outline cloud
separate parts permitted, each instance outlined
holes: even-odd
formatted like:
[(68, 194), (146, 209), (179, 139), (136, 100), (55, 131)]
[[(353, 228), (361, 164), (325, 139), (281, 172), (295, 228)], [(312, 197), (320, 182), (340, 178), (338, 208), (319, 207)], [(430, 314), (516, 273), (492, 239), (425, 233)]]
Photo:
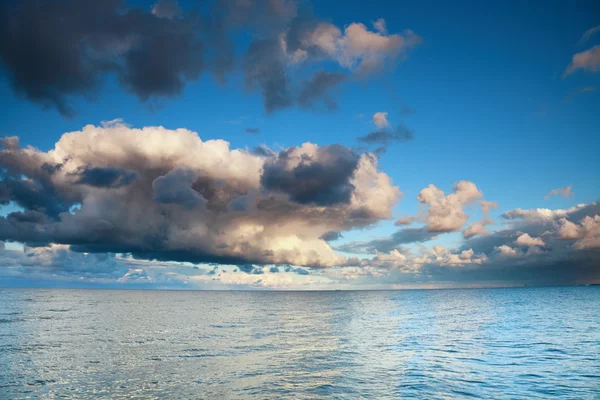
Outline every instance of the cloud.
[(86, 184), (92, 186), (99, 187), (116, 188), (130, 184), (135, 179), (136, 174), (120, 168), (104, 167), (93, 167), (87, 166), (78, 169), (73, 175), (77, 175), (79, 177), (76, 183), (81, 184)]
[(582, 45), (590, 39), (597, 33), (600, 32), (600, 25), (588, 29), (583, 35), (579, 43), (579, 45)]
[(12, 147), (0, 150), (0, 167), (3, 171), (0, 189), (4, 202), (11, 201), (26, 209), (0, 218), (0, 239), (38, 245), (55, 244), (69, 245), (71, 251), (90, 253), (125, 253), (139, 259), (234, 264), (286, 264), (323, 267), (344, 264), (344, 257), (336, 254), (322, 237), (327, 234), (371, 225), (382, 219), (391, 217), (391, 210), (401, 194), (387, 175), (377, 170), (377, 159), (369, 154), (359, 155), (340, 145), (320, 147), (310, 143), (261, 156), (242, 150), (233, 149), (223, 140), (202, 141), (195, 132), (184, 129), (170, 130), (160, 127), (136, 129), (117, 123), (102, 127), (88, 125), (80, 131), (65, 133), (50, 151), (45, 152), (29, 147), (23, 149)]
[(378, 128), (384, 128), (389, 127), (389, 123), (387, 118), (388, 114), (387, 112), (377, 112), (373, 114), (372, 121), (374, 125)]
[(479, 200), (479, 204), (481, 208), (482, 215), (482, 219), (473, 223), (469, 226), (463, 232), (463, 238), (469, 238), (478, 235), (486, 235), (490, 233), (486, 227), (488, 225), (493, 225), (494, 221), (490, 219), (490, 212), (491, 208), (498, 208), (498, 204), (495, 202), (483, 200)]
[(568, 187), (562, 188), (553, 189), (545, 195), (544, 199), (546, 200), (553, 196), (559, 196), (559, 195), (565, 198), (567, 198), (571, 197), (575, 194), (572, 190), (572, 186), (569, 185)]
[(417, 243), (429, 241), (437, 237), (437, 233), (428, 231), (425, 227), (419, 228), (405, 228), (397, 231), (389, 237), (375, 239), (368, 241), (356, 241), (341, 245), (335, 247), (335, 250), (348, 253), (359, 254), (387, 253), (393, 250), (397, 250), (403, 244)]
[(600, 273), (600, 204), (592, 203), (565, 210), (551, 210), (544, 212), (533, 210), (510, 211), (505, 214), (520, 216), (509, 220), (508, 225), (485, 236), (475, 237), (464, 241), (460, 247), (453, 249), (437, 245), (430, 248), (420, 247), (417, 254), (403, 247), (390, 248), (383, 252), (371, 249), (375, 257), (356, 262), (363, 268), (385, 268), (390, 271), (384, 275), (387, 282), (393, 281), (407, 283), (430, 282), (450, 282), (454, 285), (464, 285), (469, 283), (518, 284), (526, 283), (539, 284), (570, 284), (599, 281)]
[(200, 193), (192, 188), (199, 176), (193, 170), (184, 168), (176, 168), (165, 175), (158, 177), (152, 182), (152, 186), (154, 194), (153, 199), (156, 203), (180, 205), (192, 209), (199, 205), (206, 204), (206, 199)]
[[(393, 143), (402, 143), (413, 139), (413, 132), (401, 124), (394, 129), (388, 129), (388, 128), (375, 131), (363, 136), (357, 138), (358, 141), (367, 145), (374, 145), (378, 146), (374, 151), (375, 154), (385, 153), (389, 145)], [(383, 122), (381, 118), (379, 122)]]
[(322, 239), (328, 242), (337, 240), (343, 237), (341, 233), (340, 232), (330, 231), (331, 232), (327, 232), (321, 236), (321, 240)]
[[(441, 233), (459, 231), (470, 217), (464, 211), (464, 207), (471, 204), (477, 199), (483, 197), (483, 193), (479, 190), (475, 184), (469, 181), (461, 181), (455, 184), (453, 193), (445, 195), (443, 191), (432, 184), (421, 190), (417, 198), (425, 207), (418, 216), (402, 217), (396, 221), (395, 225), (407, 225), (417, 222), (425, 223), (425, 226), (414, 228), (403, 228), (388, 237), (375, 239), (368, 241), (355, 241), (336, 247), (335, 250), (351, 253), (386, 253), (398, 248), (402, 244), (425, 242), (434, 239)], [(478, 234), (489, 234), (485, 226), (493, 224), (489, 217), (489, 210), (498, 206), (495, 202), (480, 200), (479, 204), (482, 209), (483, 219), (467, 228), (463, 233), (465, 238), (469, 238)]]
[(381, 34), (386, 34), (387, 32), (387, 26), (385, 20), (382, 18), (378, 18), (373, 24), (374, 29)]
[(330, 95), (330, 92), (336, 88), (339, 84), (346, 80), (347, 76), (341, 73), (336, 73), (321, 71), (317, 71), (310, 80), (304, 82), (300, 91), (297, 101), (300, 107), (307, 108), (313, 108), (318, 100), (322, 100), (328, 110), (333, 110), (337, 109), (337, 104)]
[(483, 193), (479, 190), (475, 184), (469, 181), (460, 181), (454, 185), (453, 193), (446, 196), (443, 191), (432, 184), (420, 191), (416, 199), (427, 207), (425, 220), (427, 225), (427, 229), (432, 232), (450, 232), (460, 230), (469, 217), (464, 211), (464, 206), (468, 205), (478, 198), (483, 197)]
[(524, 233), (519, 236), (518, 237), (515, 241), (516, 244), (529, 247), (539, 246), (543, 247), (545, 245), (544, 241), (540, 238), (532, 237), (527, 233)]
[(178, 4), (177, 0), (160, 0), (156, 2), (152, 9), (152, 14), (160, 18), (164, 18), (171, 19), (182, 15), (182, 11)]
[(419, 216), (411, 216), (407, 217), (402, 217), (396, 220), (395, 223), (396, 226), (409, 225), (410, 225), (415, 222), (419, 221)]
[(92, 99), (103, 83), (103, 76), (114, 74), (121, 86), (144, 102), (152, 98), (171, 97), (180, 94), (187, 83), (197, 79), (204, 69), (203, 54), (203, 45), (199, 37), (200, 25), (197, 20), (187, 13), (176, 19), (160, 18), (158, 14), (166, 12), (169, 2), (161, 1), (154, 8), (152, 13), (139, 8), (123, 9), (119, 0), (100, 1), (85, 1), (72, 2), (45, 2), (23, 1), (15, 6), (6, 3), (3, 8), (0, 32), (0, 58), (16, 93), (47, 108), (54, 107), (62, 114), (69, 117), (74, 115), (76, 111), (73, 105), (74, 97), (83, 96)]
[(484, 227), (487, 225), (492, 225), (493, 221), (485, 219), (475, 222), (466, 228), (463, 232), (463, 237), (467, 239), (468, 238), (478, 235), (484, 235), (489, 234), (489, 230)]
[(570, 221), (565, 218), (560, 219), (560, 228), (558, 234), (558, 238), (565, 240), (576, 240), (574, 247), (578, 249), (596, 249), (600, 248), (600, 215), (596, 215), (592, 216), (587, 216), (578, 224)]
[(347, 148), (338, 145), (319, 147), (308, 143), (299, 148), (291, 148), (279, 153), (278, 157), (265, 163), (261, 182), (264, 187), (270, 190), (280, 191), (288, 194), (293, 201), (304, 204), (312, 204), (324, 206), (342, 203), (349, 203), (354, 189), (351, 179), (359, 161), (359, 156)]
[[(3, 3), (0, 24), (0, 61), (15, 93), (46, 108), (56, 108), (63, 116), (72, 117), (77, 113), (76, 102), (82, 98), (89, 100), (97, 97), (108, 78), (114, 76), (122, 89), (138, 97), (140, 101), (148, 105), (180, 95), (188, 84), (199, 79), (202, 73), (210, 71), (220, 83), (238, 68), (243, 70), (246, 89), (262, 92), (266, 113), (297, 105), (304, 108), (313, 108), (323, 101), (327, 110), (336, 108), (333, 93), (338, 86), (349, 78), (364, 79), (395, 61), (406, 58), (410, 50), (421, 42), (421, 38), (410, 30), (397, 34), (389, 34), (382, 19), (374, 24), (376, 31), (371, 31), (362, 23), (350, 23), (343, 30), (314, 16), (306, 3), (289, 0), (218, 0), (211, 6), (196, 10), (184, 10), (173, 0), (160, 0), (150, 8), (128, 6), (120, 0), (43, 2), (25, 0)], [(303, 81), (307, 71), (314, 71), (316, 66), (334, 67), (331, 71), (320, 71)], [(248, 46), (239, 50), (235, 40), (242, 36), (250, 41)]]
[(597, 45), (587, 50), (574, 55), (571, 62), (563, 74), (563, 78), (564, 78), (578, 70), (582, 69), (591, 72), (596, 72), (600, 71), (600, 45)]

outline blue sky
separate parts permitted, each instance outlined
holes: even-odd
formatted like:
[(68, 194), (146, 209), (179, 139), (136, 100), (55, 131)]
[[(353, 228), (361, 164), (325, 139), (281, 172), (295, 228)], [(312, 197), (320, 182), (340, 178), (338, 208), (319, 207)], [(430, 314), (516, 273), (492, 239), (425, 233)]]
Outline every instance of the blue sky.
[[(320, 1), (310, 5), (315, 18), (342, 29), (357, 21), (373, 31), (372, 22), (384, 17), (388, 35), (400, 34), (408, 28), (423, 40), (419, 44), (385, 62), (381, 70), (360, 79), (351, 79), (339, 85), (332, 94), (337, 104), (336, 111), (291, 107), (267, 113), (260, 92), (245, 88), (243, 70), (238, 64), (228, 74), (226, 83), (220, 83), (207, 71), (186, 83), (180, 95), (154, 98), (145, 103), (123, 88), (113, 72), (101, 75), (99, 88), (86, 96), (69, 96), (78, 114), (68, 119), (54, 109), (29, 101), (15, 91), (9, 63), (5, 63), (0, 84), (0, 106), (4, 111), (0, 123), (0, 136), (18, 136), (22, 147), (31, 145), (44, 152), (51, 150), (64, 132), (80, 131), (84, 126), (120, 118), (133, 128), (163, 126), (168, 129), (185, 128), (197, 133), (202, 140), (223, 139), (234, 149), (250, 149), (263, 144), (276, 151), (309, 142), (324, 146), (338, 143), (351, 149), (359, 146), (358, 138), (376, 130), (372, 121), (373, 113), (385, 111), (391, 128), (401, 123), (413, 132), (414, 140), (390, 144), (377, 163), (404, 195), (392, 210), (393, 218), (416, 215), (419, 211), (418, 193), (430, 183), (450, 194), (455, 183), (463, 180), (475, 183), (486, 199), (499, 204), (490, 214), (492, 230), (503, 229), (501, 214), (512, 209), (564, 209), (598, 201), (599, 142), (600, 104), (598, 67), (582, 68), (563, 76), (574, 55), (600, 44), (600, 32), (582, 43), (583, 33), (600, 24), (598, 4), (594, 2), (462, 2), (392, 3), (383, 1), (357, 2)], [(349, 229), (335, 245), (389, 236), (399, 229), (391, 220), (382, 219), (366, 228)], [(241, 28), (232, 34), (238, 60), (242, 58), (252, 36)], [(460, 248), (463, 238), (459, 230), (439, 236), (428, 243)], [(299, 71), (301, 67), (291, 66), (291, 73), (308, 74), (316, 68), (340, 69), (327, 62)], [(544, 197), (550, 190), (570, 186), (575, 195)], [(476, 203), (464, 205), (473, 222), (482, 216)], [(127, 2), (130, 11), (139, 7), (149, 13), (155, 3)], [(179, 2), (184, 13), (194, 11), (195, 2)], [(259, 128), (260, 134), (248, 134), (245, 128)], [(4, 214), (15, 209), (14, 202), (5, 207)]]

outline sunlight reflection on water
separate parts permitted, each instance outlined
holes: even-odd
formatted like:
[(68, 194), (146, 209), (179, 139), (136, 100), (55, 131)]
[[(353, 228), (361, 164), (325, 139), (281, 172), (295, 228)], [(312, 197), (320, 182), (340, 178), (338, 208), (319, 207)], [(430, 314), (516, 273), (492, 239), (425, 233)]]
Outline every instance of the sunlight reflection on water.
[(0, 289), (0, 398), (42, 397), (83, 398), (301, 398), (446, 398), (469, 397), (500, 398), (600, 398), (600, 287), (562, 288), (492, 289), (368, 292), (220, 292), (128, 291), (34, 289)]

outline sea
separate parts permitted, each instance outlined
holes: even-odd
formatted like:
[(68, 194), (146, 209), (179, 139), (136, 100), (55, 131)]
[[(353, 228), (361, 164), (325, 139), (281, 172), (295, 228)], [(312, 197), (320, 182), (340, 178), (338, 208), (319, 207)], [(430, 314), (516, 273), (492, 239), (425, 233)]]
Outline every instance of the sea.
[(485, 398), (490, 399), (600, 399), (600, 286), (579, 287), (433, 290), (288, 292), (275, 291), (159, 291), (67, 289), (0, 289), (0, 399), (402, 399), (406, 398), (429, 399)]

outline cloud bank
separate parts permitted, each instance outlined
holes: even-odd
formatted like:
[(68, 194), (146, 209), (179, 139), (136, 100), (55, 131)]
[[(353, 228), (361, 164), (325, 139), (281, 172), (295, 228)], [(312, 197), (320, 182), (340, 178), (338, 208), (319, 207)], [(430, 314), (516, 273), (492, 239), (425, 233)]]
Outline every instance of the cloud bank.
[(328, 234), (371, 225), (382, 219), (391, 218), (393, 206), (401, 195), (388, 176), (377, 169), (377, 159), (371, 154), (360, 155), (341, 145), (319, 146), (309, 143), (275, 152), (271, 151), (260, 155), (230, 148), (224, 140), (202, 141), (196, 133), (185, 129), (170, 130), (160, 127), (133, 129), (118, 121), (100, 127), (89, 125), (78, 131), (64, 134), (50, 151), (44, 152), (31, 147), (20, 148), (15, 138), (5, 139), (0, 155), (2, 178), (0, 185), (0, 203), (7, 204), (11, 202), (25, 209), (0, 218), (0, 240), (22, 242), (30, 246), (54, 244), (69, 245), (72, 251), (90, 253), (126, 253), (141, 259), (232, 264), (290, 264), (301, 266), (325, 267), (343, 264), (344, 258), (334, 252), (324, 239)]
[[(384, 19), (377, 20), (372, 29), (361, 23), (353, 22), (342, 29), (313, 15), (308, 4), (291, 0), (215, 0), (201, 10), (183, 10), (175, 0), (160, 0), (150, 9), (128, 6), (121, 0), (96, 1), (92, 0), (43, 2), (32, 0), (22, 0), (15, 2), (4, 2), (0, 8), (0, 64), (15, 93), (46, 108), (56, 108), (63, 116), (72, 117), (77, 111), (75, 104), (79, 98), (94, 99), (109, 78), (114, 77), (123, 90), (136, 96), (144, 103), (180, 95), (188, 84), (208, 71), (221, 83), (238, 68), (244, 72), (246, 89), (261, 92), (267, 113), (295, 105), (304, 108), (336, 109), (334, 94), (338, 85), (347, 80), (360, 80), (380, 71), (393, 62), (405, 59), (411, 49), (421, 43), (421, 37), (409, 30), (393, 34), (388, 32)], [(240, 55), (236, 48), (238, 37), (251, 39)]]

